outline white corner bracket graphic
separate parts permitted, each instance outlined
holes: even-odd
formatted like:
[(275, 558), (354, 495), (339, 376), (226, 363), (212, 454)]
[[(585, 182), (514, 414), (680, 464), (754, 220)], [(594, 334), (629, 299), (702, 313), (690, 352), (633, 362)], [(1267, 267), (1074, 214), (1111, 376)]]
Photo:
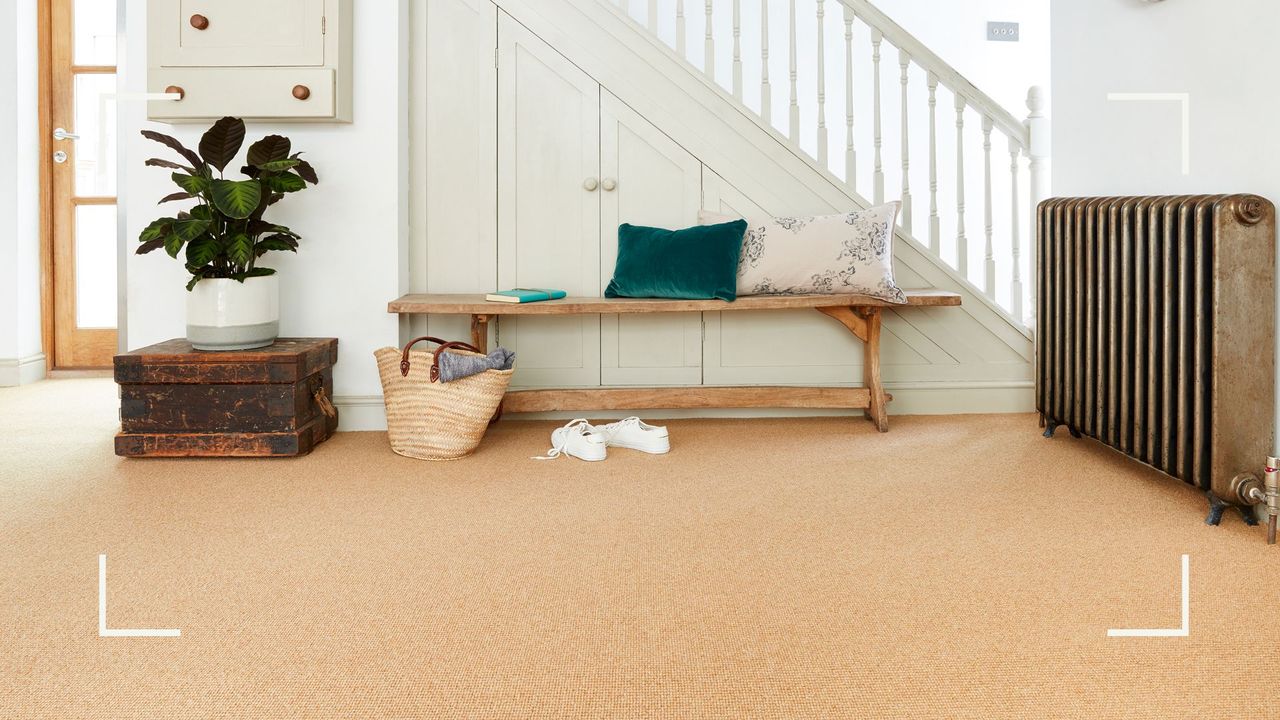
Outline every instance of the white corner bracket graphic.
[(100, 637), (179, 637), (182, 632), (178, 629), (108, 629), (106, 622), (106, 555), (101, 553), (98, 557), (99, 573), (98, 621)]
[(1107, 99), (1111, 101), (1122, 101), (1179, 102), (1181, 106), (1181, 173), (1185, 176), (1190, 174), (1190, 93), (1118, 93), (1114, 92), (1107, 95)]
[(1177, 628), (1153, 629), (1108, 629), (1107, 637), (1189, 637), (1189, 555), (1184, 553), (1181, 557), (1181, 627)]

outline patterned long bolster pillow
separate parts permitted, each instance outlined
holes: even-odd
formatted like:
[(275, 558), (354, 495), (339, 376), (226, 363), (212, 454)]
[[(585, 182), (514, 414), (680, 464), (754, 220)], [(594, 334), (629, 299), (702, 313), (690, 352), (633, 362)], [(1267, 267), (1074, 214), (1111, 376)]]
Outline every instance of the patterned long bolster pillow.
[[(784, 294), (863, 294), (896, 303), (906, 303), (905, 295), (894, 280), (892, 264), (893, 230), (901, 203), (893, 202), (863, 210), (820, 216), (746, 218), (748, 223), (737, 273), (737, 295)], [(699, 224), (718, 224), (737, 219), (733, 216), (703, 210), (699, 212)]]

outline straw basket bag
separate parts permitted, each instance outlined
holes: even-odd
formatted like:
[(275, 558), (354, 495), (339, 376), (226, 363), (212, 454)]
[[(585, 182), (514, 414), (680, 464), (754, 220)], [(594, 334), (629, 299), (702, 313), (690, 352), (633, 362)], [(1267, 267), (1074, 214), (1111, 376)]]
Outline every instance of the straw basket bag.
[[(427, 460), (450, 460), (464, 457), (474, 452), (490, 424), (500, 416), (501, 404), (513, 370), (489, 370), (447, 383), (439, 382), (439, 355), (446, 351), (465, 355), (484, 356), (474, 346), (460, 342), (446, 342), (437, 338), (426, 336), (411, 340), (402, 351), (389, 347), (375, 351), (383, 388), (390, 444), (396, 454)], [(439, 344), (434, 352), (410, 350), (421, 340)]]

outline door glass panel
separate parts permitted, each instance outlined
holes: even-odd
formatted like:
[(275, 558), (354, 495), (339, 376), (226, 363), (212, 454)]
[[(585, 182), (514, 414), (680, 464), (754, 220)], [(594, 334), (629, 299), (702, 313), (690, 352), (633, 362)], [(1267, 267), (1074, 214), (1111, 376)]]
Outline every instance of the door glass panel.
[(112, 205), (80, 205), (75, 208), (75, 249), (76, 323), (79, 328), (115, 328), (117, 324), (117, 246), (116, 206)]
[(77, 65), (116, 65), (117, 5), (116, 0), (74, 0), (74, 57), (73, 62)]
[(114, 196), (116, 189), (116, 115), (115, 98), (103, 98), (116, 90), (116, 74), (77, 74), (75, 78), (75, 126), (67, 130), (79, 135), (79, 140), (74, 140), (75, 174), (75, 195), (80, 196)]

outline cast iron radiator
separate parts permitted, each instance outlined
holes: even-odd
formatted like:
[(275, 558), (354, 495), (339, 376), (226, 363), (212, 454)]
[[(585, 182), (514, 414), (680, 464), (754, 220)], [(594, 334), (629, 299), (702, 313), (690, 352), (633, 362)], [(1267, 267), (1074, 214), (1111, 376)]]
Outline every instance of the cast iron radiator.
[(1253, 493), (1273, 446), (1275, 206), (1253, 195), (1057, 198), (1040, 203), (1037, 215), (1038, 260), (1037, 405), (1047, 438), (1062, 423), (1077, 437), (1083, 434), (1208, 493), (1211, 505), (1208, 522), (1215, 525), (1227, 503), (1240, 505), (1247, 522), (1252, 520)]

